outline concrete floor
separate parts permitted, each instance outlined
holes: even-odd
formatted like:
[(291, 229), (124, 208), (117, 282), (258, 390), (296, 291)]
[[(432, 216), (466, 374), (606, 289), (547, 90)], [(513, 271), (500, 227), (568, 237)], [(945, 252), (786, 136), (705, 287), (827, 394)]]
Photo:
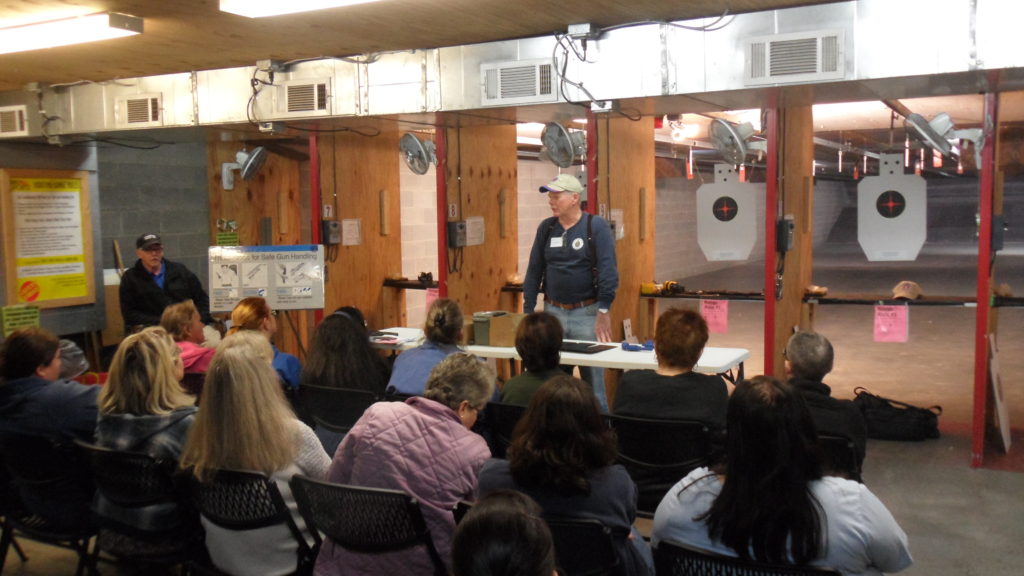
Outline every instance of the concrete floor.
[[(970, 426), (972, 409), (974, 308), (912, 306), (909, 343), (883, 345), (872, 341), (872, 307), (864, 305), (832, 305), (819, 307), (816, 329), (830, 338), (836, 349), (836, 369), (828, 380), (837, 397), (851, 398), (855, 387), (864, 386), (875, 392), (920, 405), (940, 404), (945, 411), (940, 419), (941, 439), (917, 443), (870, 441), (864, 468), (864, 482), (884, 501), (908, 534), (915, 563), (904, 575), (1020, 575), (1024, 529), (1024, 469), (1014, 472), (971, 467)], [(888, 293), (900, 279), (916, 280), (929, 295), (973, 296), (976, 264), (970, 246), (928, 245), (915, 263), (866, 263), (855, 244), (831, 244), (816, 250), (814, 283), (829, 287), (831, 293)], [(1024, 309), (1000, 309), (1001, 370), (1011, 423), (1024, 424), (1024, 353)], [(747, 376), (763, 371), (763, 303), (734, 301), (730, 303), (729, 333), (712, 335), (711, 345), (750, 348), (752, 358), (746, 363)], [(14, 576), (44, 576), (70, 574), (75, 563), (72, 553), (23, 541), (31, 560), (23, 564), (11, 553), (5, 572)], [(720, 272), (680, 280), (689, 289), (761, 290), (762, 271), (759, 263), (748, 263)], [(997, 260), (997, 278), (1024, 293), (1024, 250), (1009, 248)], [(1024, 439), (1019, 433), (1010, 455), (1024, 463)], [(674, 305), (696, 306), (696, 302), (679, 300)], [(101, 567), (107, 575), (116, 572), (109, 566)]]

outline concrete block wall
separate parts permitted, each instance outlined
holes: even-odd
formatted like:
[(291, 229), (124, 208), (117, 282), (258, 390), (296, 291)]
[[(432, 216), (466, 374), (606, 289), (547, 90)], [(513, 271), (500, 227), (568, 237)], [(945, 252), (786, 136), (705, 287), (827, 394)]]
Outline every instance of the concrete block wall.
[(102, 240), (96, 251), (106, 269), (115, 268), (113, 241), (119, 242), (124, 265), (129, 268), (135, 261), (135, 240), (140, 234), (154, 232), (162, 237), (167, 259), (183, 263), (199, 277), (208, 290), (208, 249), (210, 242), (206, 146), (204, 142), (181, 142), (161, 146), (151, 151), (104, 145), (98, 152), (99, 180), (104, 200), (101, 215)]

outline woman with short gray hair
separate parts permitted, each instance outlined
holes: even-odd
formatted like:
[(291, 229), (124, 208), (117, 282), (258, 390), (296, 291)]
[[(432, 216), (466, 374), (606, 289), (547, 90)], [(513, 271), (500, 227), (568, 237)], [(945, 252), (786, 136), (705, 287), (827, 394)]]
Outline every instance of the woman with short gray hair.
[[(470, 430), (494, 391), (495, 375), (491, 368), (469, 353), (456, 353), (446, 357), (431, 371), (423, 397), (412, 397), (403, 402), (379, 402), (370, 406), (347, 434), (335, 453), (328, 477), (329, 482), (405, 491), (417, 499), (440, 556), (449, 564), (454, 525), (452, 511), (459, 500), (476, 498), (478, 472), (491, 454), (484, 439)], [(317, 576), (400, 574), (429, 574), (434, 572), (428, 555), (423, 547), (388, 554), (360, 554), (347, 551), (327, 540), (317, 559)]]

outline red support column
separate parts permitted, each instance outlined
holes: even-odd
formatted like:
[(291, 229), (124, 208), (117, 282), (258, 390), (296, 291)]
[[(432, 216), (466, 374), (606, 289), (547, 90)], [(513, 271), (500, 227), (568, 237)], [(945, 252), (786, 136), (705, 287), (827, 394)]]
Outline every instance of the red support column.
[[(598, 185), (598, 172), (599, 166), (597, 145), (598, 141), (597, 134), (597, 124), (596, 117), (593, 111), (588, 109), (586, 117), (587, 121), (586, 138), (586, 155), (585, 166), (586, 170), (587, 202), (587, 212), (594, 214), (598, 213), (599, 194)], [(607, 133), (603, 137), (608, 138)]]
[(988, 338), (991, 295), (990, 287), (993, 257), (991, 241), (996, 162), (995, 153), (998, 125), (998, 94), (988, 92), (985, 96), (984, 131), (984, 144), (979, 178), (980, 196), (979, 209), (980, 217), (977, 276), (974, 387), (974, 399), (972, 425), (972, 467), (978, 467), (983, 463), (986, 417), (986, 409), (988, 385)]

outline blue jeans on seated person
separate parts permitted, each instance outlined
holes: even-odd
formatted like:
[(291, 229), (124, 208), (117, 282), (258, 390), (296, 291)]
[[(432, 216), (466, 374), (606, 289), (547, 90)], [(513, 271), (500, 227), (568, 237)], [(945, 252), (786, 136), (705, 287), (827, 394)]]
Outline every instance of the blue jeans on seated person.
[[(595, 326), (599, 306), (596, 302), (587, 306), (569, 310), (553, 306), (545, 306), (544, 310), (559, 319), (563, 327), (565, 339), (595, 341), (597, 340)], [(603, 368), (579, 366), (579, 371), (582, 379), (591, 385), (602, 411), (606, 414), (609, 410)]]

